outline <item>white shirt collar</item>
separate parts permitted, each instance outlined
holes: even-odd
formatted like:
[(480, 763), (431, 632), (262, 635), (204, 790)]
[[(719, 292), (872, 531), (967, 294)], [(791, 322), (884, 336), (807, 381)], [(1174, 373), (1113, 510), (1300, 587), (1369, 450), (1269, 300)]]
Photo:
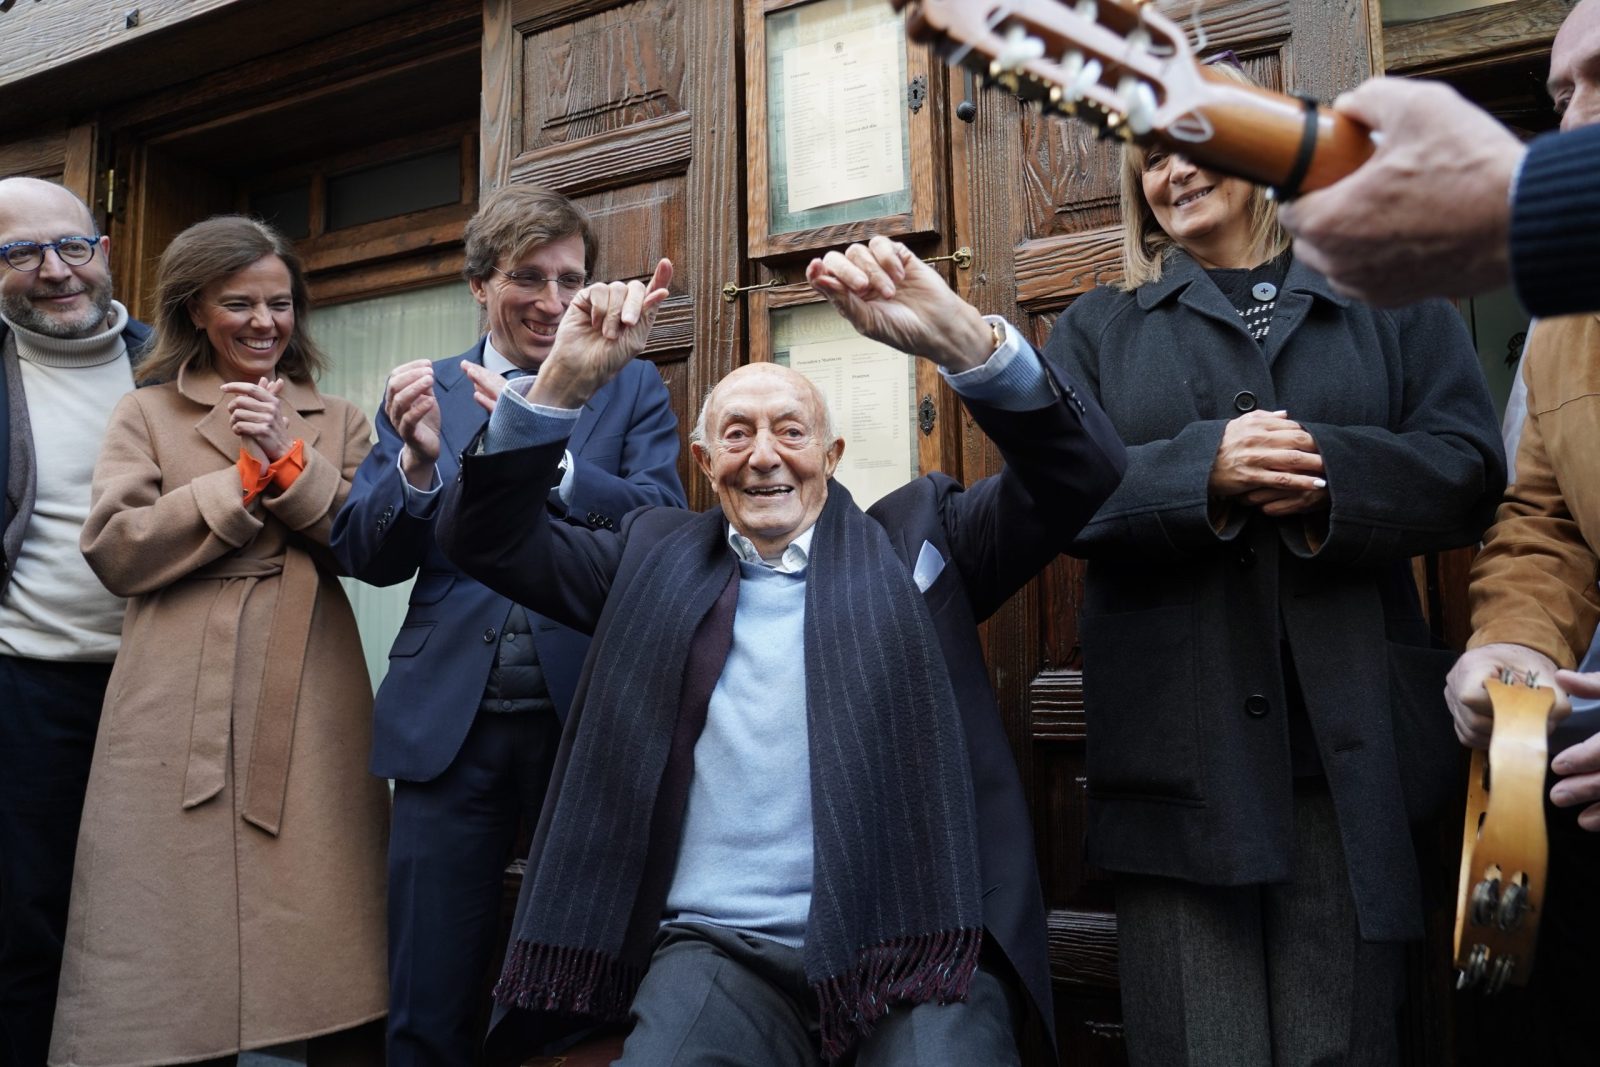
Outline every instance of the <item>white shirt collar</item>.
[(809, 558), (809, 548), (815, 528), (815, 522), (790, 542), (776, 562), (763, 559), (750, 540), (735, 530), (730, 523), (728, 529), (728, 543), (739, 558), (747, 562), (766, 566), (781, 573), (795, 573), (802, 570), (807, 566)]
[(521, 370), (495, 348), (492, 342), (492, 335), (486, 335), (484, 339), (483, 364), (485, 368), (505, 377), (508, 372)]

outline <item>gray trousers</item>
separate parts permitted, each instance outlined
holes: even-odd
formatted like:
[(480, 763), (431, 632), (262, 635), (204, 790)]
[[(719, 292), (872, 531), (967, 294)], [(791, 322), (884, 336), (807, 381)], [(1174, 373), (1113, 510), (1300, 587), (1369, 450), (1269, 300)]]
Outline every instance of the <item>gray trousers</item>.
[[(822, 1067), (814, 996), (805, 977), (801, 952), (767, 939), (707, 925), (674, 923), (663, 927), (655, 943), (650, 966), (632, 1004), (633, 1028), (614, 1067)], [(1016, 1067), (1020, 1063), (1014, 1037), (1014, 1002), (1003, 981), (980, 966), (965, 1002), (893, 1008), (857, 1048), (854, 1067), (948, 1067), (952, 1064)]]
[(1396, 1015), (1404, 990), (1404, 945), (1361, 941), (1331, 797), (1321, 782), (1303, 783), (1296, 789), (1294, 853), (1289, 883), (1218, 888), (1158, 877), (1119, 875), (1116, 880), (1122, 1002), (1129, 1058), (1135, 1066), (1222, 1065), (1241, 1067), (1332, 1064), (1357, 1066), (1398, 1064)]

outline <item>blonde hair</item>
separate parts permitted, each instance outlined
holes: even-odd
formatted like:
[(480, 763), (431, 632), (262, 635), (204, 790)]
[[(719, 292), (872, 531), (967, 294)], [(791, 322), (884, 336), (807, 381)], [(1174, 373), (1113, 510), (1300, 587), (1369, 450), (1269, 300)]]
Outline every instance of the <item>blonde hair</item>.
[[(1142, 177), (1150, 150), (1131, 143), (1123, 146), (1120, 173), (1120, 195), (1123, 224), (1122, 258), (1123, 276), (1119, 287), (1128, 292), (1160, 278), (1165, 260), (1180, 245), (1160, 227), (1144, 195)], [(1277, 202), (1269, 197), (1264, 186), (1252, 186), (1246, 205), (1252, 248), (1260, 251), (1258, 263), (1274, 257), (1289, 247), (1290, 237), (1278, 220)], [(1259, 84), (1242, 70), (1229, 64), (1217, 63), (1209, 69), (1233, 81), (1253, 86)]]
[(284, 263), (290, 276), (294, 323), (284, 354), (278, 361), (277, 372), (294, 381), (309, 382), (326, 368), (326, 359), (311, 339), (308, 326), (309, 298), (302, 265), (290, 242), (268, 224), (242, 215), (221, 215), (193, 224), (174, 238), (161, 257), (157, 279), (155, 336), (149, 351), (134, 370), (136, 380), (157, 382), (175, 379), (181, 368), (207, 369), (213, 365), (214, 353), (207, 335), (193, 326), (188, 305), (211, 283), (232, 276), (267, 256), (276, 256)]

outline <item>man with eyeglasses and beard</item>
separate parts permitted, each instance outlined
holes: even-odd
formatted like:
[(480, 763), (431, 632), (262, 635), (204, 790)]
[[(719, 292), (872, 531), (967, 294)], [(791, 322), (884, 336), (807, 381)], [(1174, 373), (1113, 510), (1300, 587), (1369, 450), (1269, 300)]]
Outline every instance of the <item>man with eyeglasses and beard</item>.
[[(395, 780), (388, 886), (390, 1005), (387, 1046), (389, 1067), (452, 1067), (474, 1063), (480, 1038), (477, 1018), (487, 1012), (486, 979), (496, 945), (504, 866), (511, 857), (520, 819), (536, 820), (589, 639), (488, 590), (447, 561), (433, 541), (438, 490), (456, 478), (461, 453), (488, 419), (462, 364), (476, 364), (506, 378), (533, 378), (551, 349), (557, 324), (593, 269), (597, 246), (586, 214), (559, 192), (516, 184), (489, 194), (465, 230), (466, 279), (487, 320), (489, 333), (460, 357), (404, 363), (392, 372), (376, 422), (378, 437), (335, 524), (330, 545), (350, 574), (375, 585), (393, 585), (415, 576), (408, 614), (391, 650), (388, 673), (376, 696), (372, 773)], [(662, 378), (650, 363), (635, 359), (577, 417), (559, 485), (548, 497), (548, 513), (608, 529), (638, 505), (686, 505), (677, 470), (677, 425)]]
[(49, 1046), (80, 816), (107, 679), (119, 645), (124, 602), (104, 589), (79, 552), (79, 536), (89, 508), (91, 476), (111, 410), (133, 386), (132, 360), (150, 332), (112, 298), (108, 238), (100, 236), (88, 208), (70, 191), (46, 181), (19, 177), (0, 180), (0, 494), (0, 820), (0, 1066), (43, 1067)]

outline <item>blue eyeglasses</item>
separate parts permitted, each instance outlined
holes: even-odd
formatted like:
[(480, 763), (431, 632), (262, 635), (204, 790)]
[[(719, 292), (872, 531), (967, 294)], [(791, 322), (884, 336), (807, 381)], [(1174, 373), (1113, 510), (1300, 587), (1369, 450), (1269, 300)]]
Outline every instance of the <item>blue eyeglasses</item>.
[(52, 242), (17, 241), (0, 246), (0, 257), (13, 269), (23, 272), (36, 272), (43, 264), (46, 250), (53, 249), (64, 264), (71, 266), (81, 266), (93, 259), (99, 238), (90, 236), (66, 236)]

